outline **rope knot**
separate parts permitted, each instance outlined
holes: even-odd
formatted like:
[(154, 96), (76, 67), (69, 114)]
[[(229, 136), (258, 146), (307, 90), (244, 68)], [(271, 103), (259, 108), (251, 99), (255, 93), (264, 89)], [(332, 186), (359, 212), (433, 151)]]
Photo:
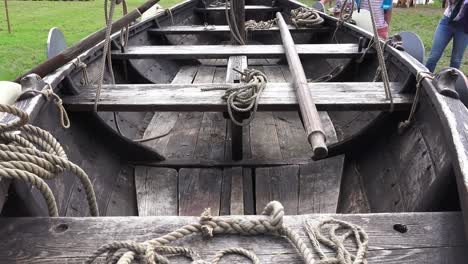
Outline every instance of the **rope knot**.
[(282, 228), (283, 224), (284, 208), (282, 204), (280, 202), (276, 201), (272, 201), (267, 204), (267, 205), (262, 213), (263, 215), (270, 216), (271, 231), (276, 231)]
[(211, 208), (206, 208), (203, 212), (200, 217), (201, 230), (203, 237), (209, 238), (213, 237), (213, 228), (212, 224), (215, 223), (211, 220), (213, 220), (213, 217), (211, 213)]
[(56, 105), (60, 115), (61, 124), (63, 128), (69, 128), (70, 126), (70, 121), (67, 113), (63, 105), (63, 102), (61, 98), (55, 93), (51, 87), (51, 85), (47, 83), (46, 85), (41, 92), (45, 97), (48, 102), (52, 98), (55, 104)]

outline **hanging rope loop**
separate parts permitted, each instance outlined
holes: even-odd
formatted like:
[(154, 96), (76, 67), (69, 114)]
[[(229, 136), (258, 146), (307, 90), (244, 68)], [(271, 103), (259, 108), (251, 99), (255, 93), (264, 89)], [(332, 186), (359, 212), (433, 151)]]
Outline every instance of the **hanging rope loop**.
[(413, 122), (418, 103), (419, 103), (421, 86), (422, 81), (427, 78), (428, 79), (432, 80), (434, 75), (430, 72), (425, 71), (421, 71), (417, 73), (416, 78), (416, 89), (415, 94), (411, 108), (408, 118), (404, 121), (399, 123), (398, 130), (400, 134), (404, 132), (412, 123)]
[(297, 27), (295, 28), (308, 27), (314, 27), (323, 23), (325, 21), (324, 20), (316, 10), (309, 8), (303, 7), (302, 7), (295, 9), (291, 10), (291, 19), (292, 23)]

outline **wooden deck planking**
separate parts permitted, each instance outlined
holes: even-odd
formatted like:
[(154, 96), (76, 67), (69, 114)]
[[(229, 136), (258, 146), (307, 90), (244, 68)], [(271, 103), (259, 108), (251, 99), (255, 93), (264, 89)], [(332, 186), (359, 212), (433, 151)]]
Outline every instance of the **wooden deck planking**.
[[(179, 180), (178, 184), (179, 196), (179, 215), (196, 215), (205, 208), (211, 208), (213, 215), (219, 215), (220, 211), (223, 175), (223, 170), (214, 168), (184, 168), (179, 170)], [(200, 127), (196, 126), (198, 130), (194, 147), (194, 155), (188, 158), (224, 159), (225, 145), (226, 122), (221, 112), (205, 112), (201, 113), (203, 117)], [(197, 74), (194, 79), (193, 83), (212, 83), (215, 78), (221, 78), (216, 75), (217, 67), (213, 66), (205, 66), (203, 65), (199, 67)], [(193, 129), (187, 126), (187, 130)]]
[[(220, 112), (225, 111), (226, 105), (221, 98), (225, 91), (201, 91), (201, 88), (215, 87), (221, 85), (208, 83), (204, 84), (199, 83), (190, 85), (174, 84), (105, 85), (101, 93), (100, 111), (213, 111)], [(360, 111), (383, 110), (388, 110), (390, 101), (385, 98), (383, 83), (354, 82), (350, 83), (309, 83), (309, 87), (313, 92), (314, 101), (320, 111), (339, 111), (356, 110)], [(268, 83), (266, 88), (259, 102), (259, 111), (298, 111), (297, 99), (293, 87), (287, 83)], [(94, 86), (81, 87), (82, 93), (78, 95), (64, 97), (64, 103), (69, 111), (91, 111), (94, 104), (95, 94)], [(397, 92), (400, 87), (399, 83), (391, 83), (395, 110), (409, 110), (414, 96), (408, 94), (402, 94)], [(129, 97), (130, 92), (133, 96)]]
[[(112, 58), (117, 59), (134, 59), (155, 58), (157, 57), (171, 59), (225, 59), (231, 56), (247, 56), (250, 58), (275, 58), (284, 57), (284, 49), (282, 45), (160, 45), (158, 46), (129, 46), (125, 52), (115, 51), (112, 52)], [(362, 53), (358, 51), (358, 44), (296, 44), (297, 53), (301, 56), (310, 56), (332, 58), (350, 58), (360, 56)]]
[[(136, 166), (135, 171), (135, 183), (137, 200), (138, 214), (140, 216), (178, 215), (178, 173), (175, 169), (167, 168), (158, 168), (142, 166)], [(174, 140), (171, 138), (174, 136), (180, 140), (181, 134), (176, 126), (179, 119), (179, 115), (181, 115), (181, 120), (186, 120), (187, 113), (169, 112), (156, 112), (153, 117), (144, 134), (144, 138), (160, 135), (171, 131), (169, 135), (155, 140), (144, 142), (145, 145), (155, 148), (166, 156), (174, 153), (174, 148), (168, 144), (173, 144)], [(186, 83), (191, 84), (197, 73), (199, 67), (191, 66), (183, 66), (175, 76), (171, 83), (175, 84)], [(188, 149), (184, 149), (186, 154)]]
[[(11, 237), (15, 239), (1, 239), (0, 244), (0, 260), (5, 263), (81, 263), (103, 244), (115, 241), (132, 240), (142, 241), (158, 237), (187, 224), (198, 223), (199, 217), (117, 217), (85, 218), (0, 218), (0, 237)], [(369, 236), (369, 250), (368, 259), (369, 263), (421, 264), (428, 263), (447, 263), (460, 264), (465, 263), (468, 256), (468, 247), (463, 233), (462, 215), (457, 212), (447, 212), (443, 213), (397, 213), (349, 215), (326, 215), (362, 226)], [(181, 240), (182, 245), (192, 248), (206, 260), (211, 259), (217, 251), (233, 246), (247, 248), (257, 254), (262, 263), (303, 263), (297, 252), (285, 238), (266, 236), (252, 236), (218, 235), (211, 239), (203, 239), (199, 234), (187, 239)], [(301, 216), (284, 216), (284, 224), (299, 232), (299, 237), (308, 240), (303, 228), (304, 219), (318, 219), (324, 215), (305, 215)], [(408, 226), (408, 233), (399, 233), (392, 227), (397, 223)], [(237, 259), (227, 256), (225, 261)], [(316, 260), (320, 258), (312, 251)], [(323, 249), (329, 254), (329, 249)]]
[[(258, 12), (258, 11), (269, 12), (281, 11), (282, 9), (283, 8), (263, 5), (245, 5), (245, 11)], [(195, 11), (200, 12), (222, 12), (226, 11), (224, 6), (217, 6), (215, 7), (205, 7), (203, 8), (199, 7), (194, 9)]]

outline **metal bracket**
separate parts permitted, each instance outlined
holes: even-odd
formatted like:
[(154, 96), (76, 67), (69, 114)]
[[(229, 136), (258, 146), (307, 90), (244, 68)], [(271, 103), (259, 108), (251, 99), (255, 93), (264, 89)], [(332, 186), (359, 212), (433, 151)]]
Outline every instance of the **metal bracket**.
[(456, 83), (459, 76), (459, 74), (457, 70), (452, 68), (444, 68), (435, 75), (432, 81), (433, 84), (440, 94), (449, 97), (456, 99), (459, 99), (459, 95), (457, 91), (456, 90)]

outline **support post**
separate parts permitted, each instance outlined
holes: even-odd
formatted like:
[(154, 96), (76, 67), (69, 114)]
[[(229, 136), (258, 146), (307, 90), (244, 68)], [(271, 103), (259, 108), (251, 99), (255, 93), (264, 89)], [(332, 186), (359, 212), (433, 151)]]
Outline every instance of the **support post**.
[[(247, 67), (247, 56), (231, 56), (228, 61), (226, 77), (226, 83), (240, 83), (242, 76), (236, 71), (244, 71)], [(243, 127), (236, 125), (230, 120), (231, 124), (232, 154), (232, 160), (242, 160), (243, 156)], [(238, 120), (243, 120), (249, 118), (250, 113), (236, 113), (234, 117)]]
[(8, 32), (10, 35), (11, 33), (11, 27), (10, 22), (8, 9), (7, 0), (4, 0), (5, 9), (6, 17)]
[(290, 33), (287, 25), (279, 11), (276, 15), (286, 56), (296, 91), (296, 95), (298, 100), (301, 114), (308, 139), (312, 147), (313, 153), (315, 158), (323, 158), (327, 156), (328, 150), (325, 142), (326, 140), (321, 121), (316, 107), (313, 101), (308, 85), (304, 70), (298, 54), (295, 47), (295, 44)]
[[(246, 42), (247, 38), (246, 39), (245, 20), (245, 0), (231, 0), (231, 5), (232, 13), (234, 16), (235, 22), (240, 35), (245, 42)], [(236, 43), (234, 39), (232, 39), (232, 43)]]

